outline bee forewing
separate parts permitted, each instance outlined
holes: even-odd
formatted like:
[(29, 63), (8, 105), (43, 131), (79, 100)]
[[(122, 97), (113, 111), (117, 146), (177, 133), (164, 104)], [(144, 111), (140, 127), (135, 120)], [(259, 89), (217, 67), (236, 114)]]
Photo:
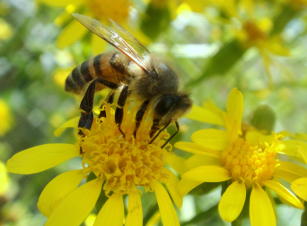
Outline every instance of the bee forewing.
[(73, 15), (78, 21), (92, 32), (100, 37), (106, 41), (128, 57), (138, 65), (146, 71), (150, 71), (149, 66), (145, 64), (145, 56), (149, 55), (149, 51), (131, 34), (115, 22), (111, 20), (112, 27), (109, 27), (102, 24), (97, 20), (87, 16), (75, 13), (71, 15)]

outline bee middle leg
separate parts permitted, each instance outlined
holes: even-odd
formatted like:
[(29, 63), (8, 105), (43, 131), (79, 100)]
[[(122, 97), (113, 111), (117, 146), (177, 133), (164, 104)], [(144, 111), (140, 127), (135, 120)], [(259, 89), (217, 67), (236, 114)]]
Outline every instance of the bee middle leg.
[(115, 112), (115, 121), (118, 126), (119, 130), (124, 137), (125, 137), (125, 135), (121, 128), (121, 124), (123, 119), (123, 113), (124, 115), (123, 108), (126, 102), (127, 98), (129, 94), (128, 86), (126, 84), (121, 91), (118, 98), (117, 105)]
[(134, 137), (136, 137), (137, 132), (139, 128), (140, 124), (142, 120), (148, 105), (150, 101), (149, 100), (145, 100), (140, 107), (137, 113), (136, 112), (135, 123), (136, 121), (134, 132)]
[[(93, 114), (92, 110), (93, 110), (94, 99), (96, 84), (97, 82), (102, 84), (112, 89), (116, 89), (118, 86), (117, 84), (110, 82), (100, 78), (98, 78), (91, 82), (88, 87), (83, 98), (82, 99), (80, 105), (80, 109), (82, 110), (78, 125), (78, 128), (82, 128), (91, 129), (92, 124), (93, 120)], [(79, 133), (80, 133), (80, 131), (82, 136), (82, 132), (80, 129)]]

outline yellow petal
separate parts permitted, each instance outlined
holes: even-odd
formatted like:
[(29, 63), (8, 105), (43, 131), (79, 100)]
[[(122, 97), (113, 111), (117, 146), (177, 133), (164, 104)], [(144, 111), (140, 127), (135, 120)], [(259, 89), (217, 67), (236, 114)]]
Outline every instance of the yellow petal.
[(303, 177), (305, 178), (300, 178), (294, 181), (293, 182), (291, 185), (292, 190), (300, 197), (306, 201), (307, 201), (307, 177)]
[[(283, 175), (288, 176), (284, 178), (282, 177), (280, 177), (287, 180), (288, 178), (293, 180), (301, 177), (307, 177), (307, 169), (298, 165), (297, 165), (293, 163), (282, 161), (280, 161), (280, 165), (276, 170), (276, 176)], [(291, 182), (291, 181), (292, 180), (288, 181)]]
[(177, 155), (172, 152), (168, 152), (166, 153), (165, 154), (165, 162), (166, 164), (171, 166), (176, 172), (180, 173), (184, 173), (185, 168), (184, 165), (185, 159)]
[(235, 88), (233, 89), (232, 89), (228, 97), (227, 104), (227, 117), (226, 121), (227, 125), (227, 130), (229, 131), (230, 141), (234, 140), (241, 131), (241, 123), (243, 111), (243, 96), (241, 92), (237, 89)]
[(209, 123), (217, 125), (222, 125), (224, 124), (222, 118), (221, 118), (213, 112), (212, 112), (207, 109), (194, 105), (193, 105), (191, 111), (185, 116), (190, 119), (195, 120), (202, 122)]
[(168, 179), (165, 184), (170, 195), (173, 201), (176, 205), (176, 206), (180, 208), (182, 204), (182, 198), (180, 194), (178, 184), (179, 186), (179, 181), (178, 179), (172, 172), (168, 171), (167, 170), (168, 174)]
[(140, 195), (138, 191), (131, 193), (128, 196), (128, 213), (126, 221), (125, 226), (142, 226), (143, 224), (143, 215), (141, 199)]
[(203, 108), (204, 108), (210, 111), (211, 112), (212, 112), (219, 117), (219, 120), (223, 122), (222, 126), (223, 124), (224, 126), (224, 120), (223, 116), (225, 112), (218, 107), (215, 103), (210, 100), (203, 102)]
[(105, 203), (97, 216), (94, 226), (100, 226), (104, 225), (109, 226), (121, 226), (123, 225), (124, 217), (124, 208), (123, 199), (121, 195), (113, 194)]
[(185, 168), (186, 170), (190, 170), (190, 169), (198, 167), (202, 165), (218, 165), (220, 161), (219, 158), (203, 155), (197, 154), (192, 156), (185, 161)]
[(200, 166), (191, 170), (188, 171), (182, 175), (182, 178), (185, 179), (203, 182), (219, 182), (228, 180), (230, 177), (228, 171), (224, 168), (220, 166), (214, 165), (208, 165), (206, 166)]
[(283, 141), (283, 144), (285, 145), (285, 149), (284, 147), (283, 152), (287, 154), (287, 155), (294, 156), (298, 158), (304, 162), (305, 163), (307, 163), (307, 143), (302, 141), (294, 140), (285, 140), (287, 141)]
[[(303, 209), (304, 207), (301, 201), (289, 190), (281, 184), (278, 182), (273, 180), (269, 180), (264, 183), (265, 185), (266, 186), (274, 191), (283, 199), (287, 202), (295, 207)], [(307, 190), (307, 187), (306, 188)]]
[(188, 193), (193, 189), (204, 182), (200, 181), (191, 180), (187, 178), (182, 178), (184, 179), (180, 180), (178, 186), (180, 195), (183, 196), (184, 196)]
[(83, 35), (87, 32), (86, 28), (83, 27), (80, 23), (76, 21), (73, 21), (70, 23), (65, 27), (64, 27), (62, 31), (59, 35), (57, 39), (57, 45), (59, 48), (63, 48), (68, 46), (81, 39)]
[(76, 145), (70, 144), (65, 144), (55, 143), (53, 144), (46, 144), (33, 147), (19, 152), (9, 159), (7, 163), (7, 167), (8, 171), (12, 173), (23, 174), (31, 174), (40, 172), (46, 170), (72, 158), (79, 156), (79, 151)]
[(37, 204), (39, 209), (45, 216), (49, 216), (51, 213), (60, 202), (79, 185), (84, 176), (82, 173), (82, 170), (72, 170), (59, 175), (49, 182), (45, 187), (41, 193)]
[(204, 147), (204, 146), (191, 142), (176, 142), (174, 146), (179, 149), (195, 154), (206, 155), (214, 157), (218, 157), (220, 156), (220, 152), (218, 151), (209, 149)]
[(245, 200), (246, 196), (246, 188), (244, 184), (236, 181), (229, 186), (228, 187), (222, 196), (218, 207), (221, 218), (226, 221), (231, 222), (235, 220), (239, 215), (241, 212), (244, 205)]
[(91, 42), (92, 50), (94, 54), (99, 54), (104, 51), (107, 46), (107, 43), (99, 37), (98, 36), (93, 34), (92, 36), (91, 34)]
[(101, 191), (102, 183), (101, 179), (95, 179), (83, 185), (76, 189), (65, 198), (57, 207), (52, 213), (46, 222), (45, 226), (77, 226), (81, 224), (86, 218), (94, 207), (99, 196)]
[(211, 165), (207, 166), (202, 166), (198, 167), (186, 172), (186, 173), (182, 175), (182, 178), (178, 185), (180, 194), (183, 196), (199, 185), (205, 182), (218, 182), (228, 180), (229, 178), (227, 170), (219, 166), (214, 165)]
[(221, 150), (225, 148), (227, 144), (227, 134), (225, 131), (216, 129), (203, 129), (205, 130), (200, 130), (193, 133), (191, 139), (198, 144), (202, 145), (203, 147), (215, 150)]
[(154, 183), (152, 188), (154, 190), (157, 201), (159, 207), (159, 211), (161, 216), (162, 222), (164, 226), (179, 226), (179, 222), (177, 214), (175, 209), (169, 196), (167, 192), (164, 188), (160, 183), (156, 182), (157, 183)]
[(64, 7), (70, 4), (78, 4), (84, 1), (82, 0), (38, 0), (38, 2), (44, 3), (50, 6), (57, 7)]
[(64, 131), (67, 128), (76, 128), (78, 124), (80, 118), (79, 117), (75, 117), (69, 120), (64, 123), (54, 131), (54, 135), (56, 136), (60, 136)]
[(250, 215), (251, 226), (275, 226), (276, 224), (276, 219), (272, 204), (270, 199), (267, 193), (259, 186), (255, 186), (252, 190), (250, 200), (250, 207), (249, 211)]

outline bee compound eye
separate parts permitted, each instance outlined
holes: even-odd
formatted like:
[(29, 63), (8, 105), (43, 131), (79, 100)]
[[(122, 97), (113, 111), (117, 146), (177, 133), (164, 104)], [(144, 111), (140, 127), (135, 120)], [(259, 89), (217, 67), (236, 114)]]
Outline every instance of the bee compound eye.
[(155, 108), (156, 113), (160, 115), (164, 115), (170, 111), (172, 107), (176, 104), (177, 100), (177, 97), (172, 95), (162, 95), (158, 103)]

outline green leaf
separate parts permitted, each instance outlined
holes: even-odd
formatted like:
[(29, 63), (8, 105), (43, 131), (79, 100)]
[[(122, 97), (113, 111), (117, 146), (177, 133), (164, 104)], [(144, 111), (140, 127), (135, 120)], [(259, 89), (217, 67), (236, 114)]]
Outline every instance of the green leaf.
[(220, 49), (209, 61), (201, 76), (200, 77), (196, 79), (191, 81), (188, 85), (190, 86), (194, 85), (207, 78), (212, 76), (219, 75), (221, 76), (226, 75), (227, 72), (241, 59), (244, 54), (246, 50), (240, 43), (240, 42), (236, 40), (233, 40), (229, 42), (224, 44)]

